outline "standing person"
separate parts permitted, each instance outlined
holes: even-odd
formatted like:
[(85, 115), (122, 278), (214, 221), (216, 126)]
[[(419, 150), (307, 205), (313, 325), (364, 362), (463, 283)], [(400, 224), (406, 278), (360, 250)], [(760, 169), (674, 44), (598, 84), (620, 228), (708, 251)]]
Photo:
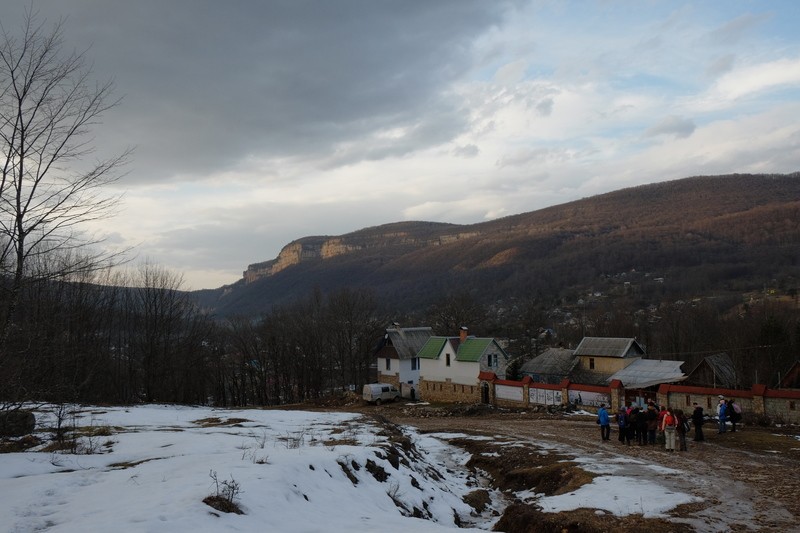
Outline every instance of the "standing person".
[(740, 421), (741, 417), (741, 409), (738, 404), (733, 401), (735, 400), (729, 399), (726, 403), (726, 412), (727, 418), (731, 421), (732, 427), (732, 432), (736, 432), (737, 429), (736, 424)]
[(627, 439), (627, 444), (630, 445), (630, 436), (627, 430), (628, 418), (627, 411), (625, 407), (621, 406), (618, 411), (616, 415), (616, 420), (618, 427), (618, 439), (621, 444), (624, 444)]
[(678, 439), (679, 447), (679, 451), (688, 451), (686, 439), (687, 432), (689, 427), (688, 420), (683, 411), (684, 410), (675, 410), (676, 424), (676, 434)]
[(668, 407), (664, 416), (661, 422), (661, 430), (665, 436), (665, 450), (671, 452), (675, 452), (676, 428), (676, 417), (673, 412), (671, 407)]
[(629, 443), (631, 439), (636, 443), (640, 443), (639, 439), (638, 422), (638, 417), (642, 416), (640, 412), (638, 407), (633, 407), (628, 415), (628, 434), (627, 436)]
[(647, 410), (645, 409), (641, 409), (637, 421), (638, 430), (639, 436), (639, 445), (646, 445), (648, 441), (648, 429)]
[(702, 427), (704, 423), (704, 417), (703, 408), (696, 402), (694, 402), (694, 410), (691, 416), (695, 431), (694, 436), (694, 441), (704, 441), (704, 437)]
[(605, 408), (605, 404), (602, 402), (598, 411), (598, 423), (600, 424), (601, 436), (601, 440), (610, 440), (610, 418), (606, 409)]
[(658, 417), (659, 417), (658, 413), (653, 402), (649, 402), (645, 416), (647, 423), (647, 442), (651, 445), (656, 445), (656, 435), (659, 423)]
[(727, 421), (727, 405), (722, 395), (720, 395), (719, 403), (717, 409), (718, 420), (719, 426), (719, 434), (725, 433), (727, 429), (726, 425)]

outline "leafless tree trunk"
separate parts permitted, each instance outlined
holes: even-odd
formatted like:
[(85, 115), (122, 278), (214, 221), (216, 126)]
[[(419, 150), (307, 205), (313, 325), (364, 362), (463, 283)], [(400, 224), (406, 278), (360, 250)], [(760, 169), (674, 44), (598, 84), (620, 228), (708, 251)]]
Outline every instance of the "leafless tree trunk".
[[(34, 272), (28, 267), (31, 260), (57, 255), (75, 259), (59, 265), (57, 276), (105, 265), (114, 256), (104, 252), (87, 252), (94, 239), (80, 234), (79, 225), (112, 215), (119, 197), (103, 193), (103, 187), (118, 177), (117, 172), (129, 155), (128, 151), (110, 159), (99, 161), (81, 169), (84, 160), (92, 151), (89, 133), (104, 112), (117, 105), (118, 100), (111, 99), (112, 83), (93, 84), (83, 53), (63, 54), (62, 20), (47, 29), (29, 10), (17, 37), (0, 25), (0, 147), (3, 157), (0, 161), (0, 265), (3, 269), (3, 298), (0, 307), (0, 344), (7, 340), (9, 329), (19, 312), (20, 294), (24, 285), (36, 281)], [(81, 254), (64, 254), (78, 248), (84, 249)]]

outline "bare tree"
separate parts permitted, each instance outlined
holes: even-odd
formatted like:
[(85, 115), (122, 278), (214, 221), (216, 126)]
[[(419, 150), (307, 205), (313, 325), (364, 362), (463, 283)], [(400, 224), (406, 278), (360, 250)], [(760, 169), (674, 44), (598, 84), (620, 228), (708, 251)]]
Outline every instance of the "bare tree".
[[(107, 263), (112, 256), (105, 252), (86, 253), (95, 242), (80, 233), (79, 226), (86, 222), (107, 217), (113, 213), (120, 197), (103, 193), (103, 187), (118, 178), (117, 171), (126, 160), (130, 152), (88, 164), (84, 161), (92, 152), (90, 131), (103, 114), (120, 101), (111, 98), (113, 82), (94, 84), (83, 53), (63, 53), (63, 20), (48, 27), (38, 22), (36, 14), (28, 10), (18, 37), (0, 26), (0, 147), (3, 157), (0, 161), (0, 264), (2, 268), (4, 297), (0, 309), (0, 343), (6, 340), (20, 301), (20, 293), (25, 284), (36, 280), (28, 265), (32, 259), (52, 256), (75, 257), (76, 261), (59, 265), (58, 275), (93, 268)], [(80, 254), (63, 254), (78, 248), (85, 251)]]

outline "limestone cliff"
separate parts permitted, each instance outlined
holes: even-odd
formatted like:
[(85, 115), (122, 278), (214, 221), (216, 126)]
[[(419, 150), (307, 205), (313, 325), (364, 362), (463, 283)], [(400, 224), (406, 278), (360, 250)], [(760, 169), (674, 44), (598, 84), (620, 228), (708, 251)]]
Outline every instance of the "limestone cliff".
[(437, 246), (481, 235), (480, 231), (457, 231), (462, 226), (435, 223), (407, 222), (371, 228), (340, 236), (324, 236), (306, 237), (292, 242), (283, 247), (276, 259), (249, 265), (243, 273), (243, 278), (246, 283), (250, 283), (261, 278), (270, 276), (299, 263), (309, 261), (325, 260), (338, 256), (373, 248), (388, 248), (392, 247), (419, 248), (430, 246)]

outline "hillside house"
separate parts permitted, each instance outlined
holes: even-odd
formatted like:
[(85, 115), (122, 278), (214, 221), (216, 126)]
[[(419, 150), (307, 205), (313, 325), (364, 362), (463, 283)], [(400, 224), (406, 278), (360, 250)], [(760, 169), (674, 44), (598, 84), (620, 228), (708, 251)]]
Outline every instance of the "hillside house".
[(431, 336), (417, 354), (421, 363), (420, 373), (420, 397), (431, 400), (458, 401), (480, 401), (479, 375), (483, 372), (490, 373), (501, 379), (505, 378), (509, 356), (495, 338), (481, 338), (468, 335), (467, 328), (462, 328), (459, 337)]
[(577, 365), (579, 360), (574, 354), (574, 350), (557, 347), (550, 347), (538, 356), (522, 364), (520, 368), (520, 374), (523, 376), (529, 376), (535, 383), (542, 383), (557, 384), (569, 377)]
[(689, 372), (684, 384), (694, 386), (717, 388), (734, 389), (738, 388), (738, 383), (736, 371), (732, 360), (726, 352), (714, 354), (706, 357)]
[(421, 350), (432, 334), (432, 327), (416, 327), (402, 328), (396, 325), (385, 330), (384, 336), (378, 344), (375, 354), (377, 361), (377, 381), (383, 383), (391, 383), (401, 390), (408, 389), (404, 385), (418, 386), (420, 374), (420, 361), (417, 354)]
[(800, 359), (794, 363), (784, 375), (779, 384), (779, 388), (794, 389), (800, 389)]
[(604, 385), (608, 383), (609, 378), (645, 354), (644, 348), (633, 338), (584, 337), (575, 350), (574, 354), (578, 362), (570, 377), (571, 380), (578, 383)]

